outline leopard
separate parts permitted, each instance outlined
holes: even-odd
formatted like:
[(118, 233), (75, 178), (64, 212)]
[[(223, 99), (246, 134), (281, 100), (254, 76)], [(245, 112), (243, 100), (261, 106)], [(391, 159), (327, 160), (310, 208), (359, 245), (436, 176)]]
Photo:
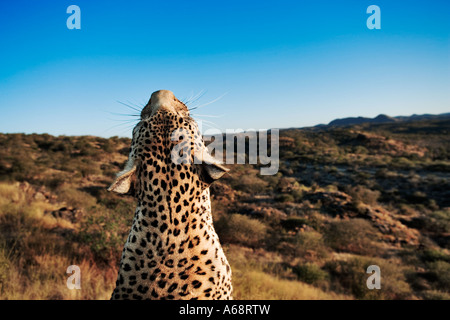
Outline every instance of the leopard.
[(211, 208), (210, 185), (229, 171), (220, 159), (214, 158), (208, 150), (197, 123), (190, 114), (189, 108), (169, 90), (160, 90), (152, 93), (150, 99), (141, 111), (139, 120), (132, 132), (131, 146), (124, 170), (118, 173), (108, 190), (115, 193), (135, 197), (136, 205), (130, 231), (121, 255), (115, 287), (110, 300), (233, 300), (232, 274), (231, 269), (214, 226)]

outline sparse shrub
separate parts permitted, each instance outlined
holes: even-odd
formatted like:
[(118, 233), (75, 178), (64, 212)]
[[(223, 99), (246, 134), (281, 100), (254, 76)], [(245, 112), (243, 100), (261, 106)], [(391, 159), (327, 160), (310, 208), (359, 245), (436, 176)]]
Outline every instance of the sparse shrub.
[(117, 167), (113, 165), (108, 164), (104, 164), (100, 166), (101, 174), (107, 177), (112, 179), (116, 177), (117, 171)]
[(421, 294), (424, 300), (450, 300), (450, 295), (448, 292), (436, 290), (429, 290), (422, 292), (422, 294)]
[(278, 183), (275, 188), (277, 189), (275, 190), (279, 192), (286, 193), (292, 191), (293, 189), (297, 189), (299, 188), (299, 184), (295, 178), (293, 178), (281, 177), (278, 181)]
[(362, 171), (359, 171), (356, 175), (359, 180), (357, 181), (366, 181), (371, 180), (369, 179), (373, 176), (370, 173)]
[(357, 154), (368, 154), (368, 151), (366, 147), (359, 145), (354, 147), (353, 152)]
[(255, 175), (244, 175), (240, 177), (235, 186), (235, 189), (239, 190), (253, 194), (256, 193), (260, 193), (264, 191), (268, 185), (268, 182), (265, 181), (259, 178)]
[(400, 208), (399, 213), (406, 216), (413, 216), (417, 214), (416, 210), (410, 206), (406, 204), (400, 204)]
[(53, 137), (47, 134), (44, 134), (40, 135), (35, 135), (34, 137), (34, 141), (39, 149), (43, 149), (41, 150), (46, 151), (50, 150), (53, 145)]
[(386, 168), (382, 168), (377, 171), (376, 170), (375, 176), (376, 178), (387, 179), (394, 179), (398, 177), (398, 176), (397, 172), (391, 171), (390, 171)]
[(307, 224), (307, 219), (300, 217), (287, 217), (289, 218), (280, 221), (281, 226), (286, 229), (289, 230), (295, 230), (301, 228), (302, 226)]
[(303, 197), (303, 189), (302, 187), (295, 178), (291, 178), (281, 177), (278, 181), (277, 185), (273, 188), (276, 193), (275, 200), (279, 202), (291, 202), (300, 201)]
[(20, 154), (16, 154), (14, 158), (11, 162), (11, 166), (8, 171), (8, 175), (12, 180), (21, 181), (27, 181), (30, 177), (34, 176), (37, 172), (34, 162), (24, 151)]
[(427, 265), (429, 269), (430, 274), (429, 275), (432, 281), (433, 285), (436, 289), (444, 290), (448, 290), (450, 287), (450, 263), (444, 261), (438, 260), (439, 261), (435, 261), (427, 263)]
[(50, 149), (53, 152), (61, 153), (69, 155), (73, 150), (72, 145), (70, 142), (64, 141), (60, 141), (58, 142), (54, 142)]
[(443, 250), (439, 249), (425, 249), (421, 255), (421, 259), (426, 262), (433, 262), (441, 260), (446, 262), (450, 262), (450, 255), (445, 253)]
[(297, 265), (292, 268), (293, 272), (297, 275), (298, 279), (309, 284), (317, 284), (325, 280), (329, 277), (328, 273), (315, 264), (309, 263), (305, 263), (307, 264), (303, 264)]
[(324, 168), (327, 172), (331, 174), (335, 174), (338, 173), (339, 170), (338, 169), (336, 166), (325, 166)]
[(282, 193), (284, 194), (279, 194), (275, 196), (275, 200), (279, 202), (294, 202), (295, 200), (294, 196), (290, 194), (286, 193)]
[(296, 202), (300, 202), (303, 198), (304, 194), (304, 191), (301, 189), (295, 189), (291, 191), (291, 194)]
[(87, 219), (83, 221), (80, 232), (77, 236), (80, 241), (90, 246), (91, 250), (95, 254), (97, 258), (103, 259), (105, 261), (113, 261), (119, 258), (118, 257), (120, 248), (123, 244), (115, 229), (114, 223), (110, 223), (105, 220), (105, 217), (97, 215), (92, 215), (87, 217)]
[[(406, 280), (402, 267), (397, 264), (381, 259), (359, 257), (346, 260), (330, 261), (324, 267), (330, 274), (336, 288), (341, 288), (346, 292), (353, 294), (358, 299), (410, 299), (413, 295), (411, 289)], [(366, 282), (369, 276), (366, 272), (368, 265), (376, 265), (380, 267), (381, 277), (381, 290), (375, 289), (371, 290), (367, 288)]]
[(339, 189), (337, 185), (334, 184), (330, 184), (328, 185), (324, 188), (326, 192), (332, 193), (340, 191), (339, 190)]
[(359, 203), (364, 203), (368, 205), (376, 205), (378, 200), (380, 196), (380, 192), (377, 190), (372, 190), (365, 187), (361, 185), (357, 185), (359, 186), (352, 187), (347, 190), (347, 193), (353, 198), (353, 202), (357, 205)]
[(57, 190), (58, 201), (65, 201), (67, 205), (77, 208), (81, 208), (88, 209), (91, 207), (95, 206), (97, 202), (96, 199), (89, 194), (85, 192), (79, 190), (72, 187), (66, 187)]
[(78, 171), (81, 175), (84, 178), (89, 176), (90, 175), (96, 175), (101, 174), (101, 170), (97, 167), (97, 165), (93, 163), (83, 162), (78, 165)]
[(429, 216), (429, 220), (428, 224), (430, 225), (428, 229), (433, 230), (436, 232), (445, 233), (449, 233), (450, 231), (450, 209), (445, 209), (447, 210), (440, 210), (432, 212)]
[(233, 214), (229, 215), (224, 215), (216, 222), (215, 227), (221, 241), (225, 243), (239, 243), (248, 246), (254, 246), (261, 242), (265, 237), (267, 233), (267, 229), (266, 225), (258, 220), (250, 218), (248, 216), (237, 214)]
[(415, 191), (411, 194), (407, 194), (406, 197), (407, 200), (412, 203), (418, 204), (422, 204), (426, 203), (427, 199), (427, 195), (424, 192), (420, 191)]
[(77, 156), (82, 157), (91, 157), (95, 159), (100, 159), (101, 157), (101, 149), (94, 147), (93, 142), (95, 141), (93, 141), (88, 137), (83, 136), (78, 138), (74, 145), (74, 152), (75, 150)]
[(396, 157), (392, 158), (391, 164), (393, 167), (407, 169), (413, 168), (415, 167), (415, 163), (407, 158), (405, 157)]
[(8, 280), (9, 271), (11, 267), (10, 258), (11, 251), (9, 250), (8, 249), (6, 245), (2, 243), (0, 243), (0, 296), (3, 296), (4, 292), (4, 288)]
[(283, 178), (283, 176), (281, 172), (278, 172), (274, 175), (269, 175), (261, 176), (261, 179), (267, 182), (268, 184), (268, 188), (271, 190), (275, 190), (279, 184), (281, 179)]
[[(328, 256), (329, 250), (325, 244), (323, 238), (321, 234), (315, 231), (307, 231), (303, 232), (300, 232), (291, 239), (289, 241), (292, 246), (286, 253), (301, 258), (305, 260), (310, 260), (314, 261), (318, 259), (323, 259)], [(285, 248), (288, 249), (289, 247)]]
[(116, 145), (117, 141), (116, 139), (105, 139), (101, 141), (100, 145), (102, 150), (107, 153), (111, 153), (114, 152), (115, 148), (115, 143)]
[(325, 240), (328, 245), (335, 250), (354, 253), (371, 255), (376, 253), (376, 247), (373, 243), (374, 236), (376, 233), (376, 229), (366, 220), (356, 218), (358, 219), (332, 221), (325, 233)]
[(52, 190), (55, 190), (62, 186), (66, 180), (66, 178), (61, 175), (60, 175), (47, 179), (49, 180), (44, 181), (44, 185)]

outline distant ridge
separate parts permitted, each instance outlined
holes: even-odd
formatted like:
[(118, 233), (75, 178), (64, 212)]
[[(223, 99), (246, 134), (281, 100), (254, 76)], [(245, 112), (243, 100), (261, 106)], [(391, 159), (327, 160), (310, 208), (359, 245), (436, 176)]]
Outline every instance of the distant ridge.
[(410, 116), (402, 116), (392, 117), (382, 114), (381, 114), (374, 118), (360, 117), (351, 117), (339, 119), (336, 119), (330, 122), (326, 125), (322, 124), (315, 126), (318, 127), (331, 126), (338, 127), (356, 125), (366, 123), (376, 124), (381, 123), (387, 123), (409, 121), (415, 121), (437, 119), (450, 118), (450, 113), (444, 113), (442, 114), (434, 115), (430, 114), (426, 114), (420, 115), (414, 114)]

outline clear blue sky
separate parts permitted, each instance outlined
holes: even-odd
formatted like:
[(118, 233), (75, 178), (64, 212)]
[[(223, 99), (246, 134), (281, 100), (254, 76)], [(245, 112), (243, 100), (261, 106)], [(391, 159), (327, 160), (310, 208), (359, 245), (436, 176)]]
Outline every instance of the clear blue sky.
[[(129, 109), (118, 102), (145, 104), (154, 90), (171, 89), (181, 100), (204, 91), (202, 96), (193, 106), (219, 100), (195, 111), (199, 114), (217, 117), (197, 117), (214, 122), (219, 129), (233, 128), (254, 129), (310, 126), (349, 116), (374, 116), (383, 113), (393, 116), (426, 113), (450, 112), (450, 1), (364, 1), (262, 1), (194, 1), (80, 1), (19, 1), (0, 2), (0, 132), (49, 133), (55, 135), (69, 135), (130, 136), (132, 123), (124, 123), (128, 118), (110, 113), (130, 113)], [(81, 8), (81, 30), (68, 30), (66, 8), (73, 3)], [(368, 30), (366, 8), (373, 3), (381, 8), (381, 30)]]

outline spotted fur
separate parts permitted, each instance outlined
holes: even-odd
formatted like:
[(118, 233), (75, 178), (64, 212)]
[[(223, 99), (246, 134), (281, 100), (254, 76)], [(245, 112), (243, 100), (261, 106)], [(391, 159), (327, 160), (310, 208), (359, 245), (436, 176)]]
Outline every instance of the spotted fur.
[[(190, 117), (187, 107), (169, 91), (164, 90), (153, 93), (149, 102), (142, 111), (141, 120), (134, 129), (129, 159), (124, 171), (120, 173), (109, 189), (122, 194), (131, 193), (137, 198), (137, 205), (131, 229), (123, 250), (116, 285), (111, 299), (232, 299), (231, 270), (214, 229), (211, 212), (209, 185), (229, 170), (222, 166), (209, 155), (195, 121)], [(173, 152), (180, 149), (185, 161), (173, 161)]]

